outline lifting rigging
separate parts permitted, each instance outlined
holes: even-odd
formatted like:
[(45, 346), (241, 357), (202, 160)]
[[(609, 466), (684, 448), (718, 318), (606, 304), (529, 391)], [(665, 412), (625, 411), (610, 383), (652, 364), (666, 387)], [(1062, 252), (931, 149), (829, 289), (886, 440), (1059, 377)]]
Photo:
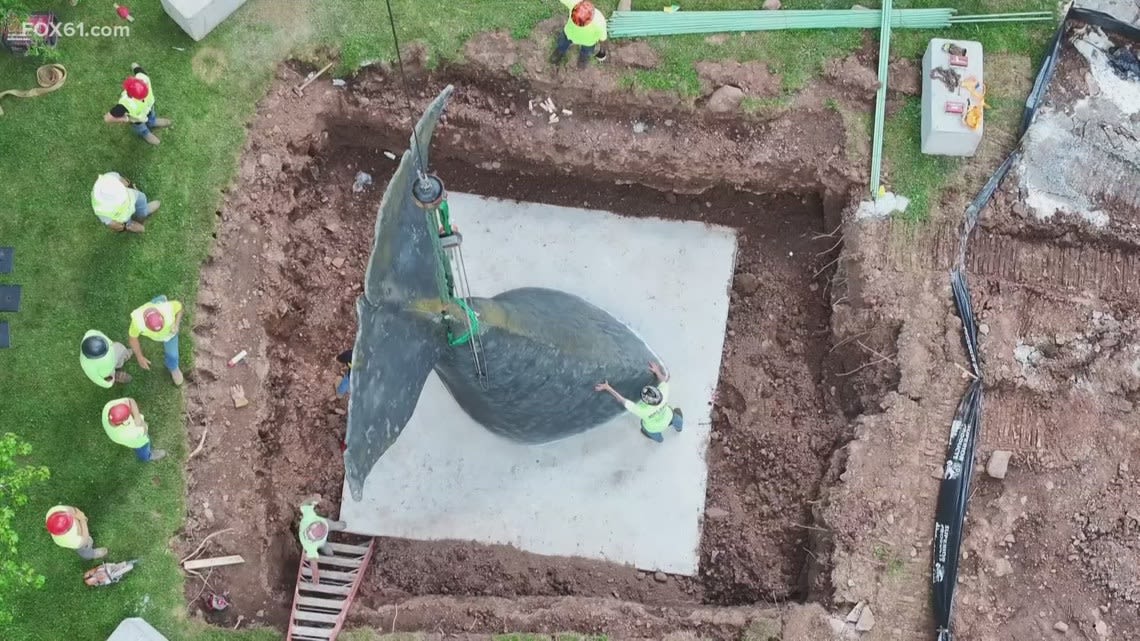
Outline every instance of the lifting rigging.
[[(438, 229), (434, 243), (439, 262), (440, 297), (443, 302), (442, 319), (447, 330), (448, 342), (454, 347), (469, 343), (474, 367), (481, 387), (486, 389), (488, 375), (484, 350), (479, 330), (478, 315), (470, 305), (471, 293), (461, 247), (462, 237), (452, 225), (444, 185), (438, 176), (427, 173), (417, 133), (413, 127), (413, 145), (415, 149), (417, 177), (412, 192), (417, 205), (425, 211), (430, 229)], [(409, 113), (413, 112), (408, 81), (402, 60), (395, 22), (390, 0), (386, 0), (387, 7), (400, 76)]]

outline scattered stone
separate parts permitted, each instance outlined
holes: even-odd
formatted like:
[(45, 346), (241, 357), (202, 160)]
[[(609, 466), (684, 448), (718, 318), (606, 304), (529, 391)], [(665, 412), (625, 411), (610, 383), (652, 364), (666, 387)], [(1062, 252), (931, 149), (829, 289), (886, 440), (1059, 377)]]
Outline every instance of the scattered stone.
[(347, 413), (344, 409), (338, 407), (333, 410), (336, 415), (343, 416)]
[(333, 258), (331, 262), (332, 266), (338, 269), (344, 265), (345, 261), (345, 257), (337, 257)]
[(1102, 620), (1095, 622), (1094, 629), (1097, 635), (1101, 637), (1108, 637), (1108, 627), (1106, 623)]
[(1053, 482), (1051, 481), (1046, 481), (1045, 485), (1045, 489), (1048, 491), (1052, 491), (1053, 490), (1055, 486)]
[(855, 605), (849, 613), (846, 618), (846, 622), (851, 623), (857, 623), (859, 619), (863, 609), (865, 606), (865, 602), (860, 601)]
[(1070, 627), (1065, 622), (1059, 621), (1053, 625), (1053, 629), (1058, 632), (1062, 633), (1066, 633)]
[(984, 335), (988, 335), (990, 331), (989, 325), (985, 323), (981, 323), (979, 326), (979, 330), (980, 334)]
[(632, 129), (635, 134), (642, 134), (646, 132), (648, 128), (648, 124), (638, 121), (633, 123)]
[(654, 575), (654, 580), (660, 583), (664, 583), (668, 581), (668, 576), (664, 572), (658, 571)]
[(384, 151), (383, 153), (386, 158), (393, 161), (397, 159), (397, 155), (394, 153), (390, 151)]
[(765, 0), (762, 5), (762, 9), (767, 10), (777, 10), (781, 8), (781, 4), (780, 0)]
[(995, 561), (994, 572), (995, 576), (1002, 577), (1009, 575), (1013, 572), (1012, 564), (1006, 559), (1002, 558)]
[(638, 571), (640, 572), (637, 572), (637, 579), (640, 580), (644, 580), (646, 576), (646, 573), (642, 572)]
[(1016, 542), (1015, 536), (1011, 533), (1006, 535), (1003, 539), (1005, 543), (1012, 545)]
[(759, 289), (760, 281), (756, 275), (749, 273), (743, 273), (736, 277), (736, 281), (740, 291), (745, 295), (752, 295)]
[(341, 228), (339, 223), (335, 222), (329, 222), (324, 225), (324, 229), (325, 229), (331, 233), (338, 233)]
[(868, 604), (863, 609), (855, 626), (856, 631), (861, 632), (867, 632), (873, 629), (875, 622), (874, 616)]
[(356, 175), (352, 187), (352, 191), (358, 193), (363, 191), (365, 187), (373, 183), (373, 179), (371, 175), (360, 170)]
[(744, 91), (738, 87), (731, 85), (726, 85), (717, 89), (709, 98), (706, 106), (711, 111), (718, 113), (726, 113), (735, 111), (739, 108), (745, 97)]
[(262, 618), (266, 615), (264, 610), (260, 610), (256, 611), (255, 616), (258, 618)]
[(213, 523), (215, 519), (214, 514), (211, 508), (207, 507), (203, 509), (203, 515), (205, 520), (209, 523)]
[(728, 516), (729, 512), (722, 508), (713, 506), (707, 509), (705, 513), (707, 518), (714, 520), (722, 519)]
[(1121, 461), (1118, 467), (1120, 475), (1126, 475), (1129, 471), (1129, 463), (1126, 461)]
[(986, 471), (989, 476), (996, 479), (1004, 479), (1007, 473), (1010, 460), (1013, 452), (1005, 450), (995, 450), (991, 455), (986, 467)]

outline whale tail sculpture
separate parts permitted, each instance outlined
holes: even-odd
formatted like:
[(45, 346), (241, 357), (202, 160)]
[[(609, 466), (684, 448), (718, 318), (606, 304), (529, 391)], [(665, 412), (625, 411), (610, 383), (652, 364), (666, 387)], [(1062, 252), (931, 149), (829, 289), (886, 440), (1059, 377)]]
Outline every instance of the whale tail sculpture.
[(371, 257), (366, 271), (364, 292), (357, 302), (358, 328), (353, 355), (345, 455), (346, 478), (353, 500), (361, 501), (366, 476), (410, 421), (428, 376), (434, 369), (460, 406), (483, 427), (505, 438), (524, 443), (546, 443), (590, 429), (622, 411), (621, 406), (593, 390), (594, 383), (606, 379), (624, 396), (635, 398), (642, 386), (654, 380), (646, 365), (657, 358), (638, 336), (602, 309), (566, 292), (534, 287), (511, 290), (489, 298), (470, 297), (461, 265), (453, 265), (441, 243), (440, 223), (450, 232), (446, 203), (439, 181), (433, 195), (430, 176), (425, 176), (431, 138), (453, 88), (449, 86), (434, 100), (416, 126), (411, 142), (385, 192), (379, 208)]

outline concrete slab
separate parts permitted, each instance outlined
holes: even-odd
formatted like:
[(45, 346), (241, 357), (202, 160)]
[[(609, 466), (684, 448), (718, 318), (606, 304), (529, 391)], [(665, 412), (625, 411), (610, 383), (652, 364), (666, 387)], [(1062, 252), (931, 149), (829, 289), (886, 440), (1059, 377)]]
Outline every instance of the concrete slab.
[(132, 618), (124, 619), (108, 639), (107, 641), (168, 641), (168, 639), (160, 633), (148, 623), (143, 618)]
[(718, 380), (736, 248), (735, 231), (697, 223), (627, 218), (603, 212), (497, 200), (455, 193), (449, 195), (453, 220), (464, 236), (464, 254), (473, 294), (490, 296), (517, 287), (538, 286), (560, 289), (594, 303), (630, 325), (660, 357), (673, 376), (671, 400), (685, 411), (685, 432), (668, 432), (662, 445), (642, 437), (636, 417), (627, 414), (583, 434), (545, 445), (521, 445), (488, 433), (463, 412), (434, 373), (429, 378), (408, 427), (370, 473), (361, 502), (353, 502), (346, 486), (340, 516), (354, 533), (424, 540), (454, 539), (511, 545), (532, 553), (586, 557), (690, 576), (698, 572), (700, 525), (705, 499), (711, 397)]
[(248, 0), (160, 0), (164, 10), (194, 41), (200, 41), (223, 21), (244, 4)]

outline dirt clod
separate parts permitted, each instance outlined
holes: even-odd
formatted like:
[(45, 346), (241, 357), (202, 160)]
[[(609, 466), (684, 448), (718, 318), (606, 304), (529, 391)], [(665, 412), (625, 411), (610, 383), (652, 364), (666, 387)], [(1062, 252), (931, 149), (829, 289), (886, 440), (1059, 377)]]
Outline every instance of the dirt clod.
[(995, 450), (990, 457), (986, 467), (987, 474), (992, 478), (997, 479), (1004, 479), (1007, 473), (1009, 464), (1013, 453), (1007, 450)]
[(737, 286), (742, 294), (747, 295), (753, 295), (759, 288), (761, 283), (759, 277), (751, 273), (742, 273), (736, 277)]
[(727, 113), (732, 112), (738, 109), (745, 97), (744, 91), (738, 87), (727, 85), (719, 88), (711, 95), (706, 106), (711, 111), (717, 113)]
[(1069, 625), (1063, 621), (1059, 621), (1053, 624), (1053, 629), (1060, 633), (1066, 633), (1069, 629)]
[(654, 580), (661, 583), (664, 583), (668, 581), (668, 576), (663, 572), (659, 571), (654, 574)]

